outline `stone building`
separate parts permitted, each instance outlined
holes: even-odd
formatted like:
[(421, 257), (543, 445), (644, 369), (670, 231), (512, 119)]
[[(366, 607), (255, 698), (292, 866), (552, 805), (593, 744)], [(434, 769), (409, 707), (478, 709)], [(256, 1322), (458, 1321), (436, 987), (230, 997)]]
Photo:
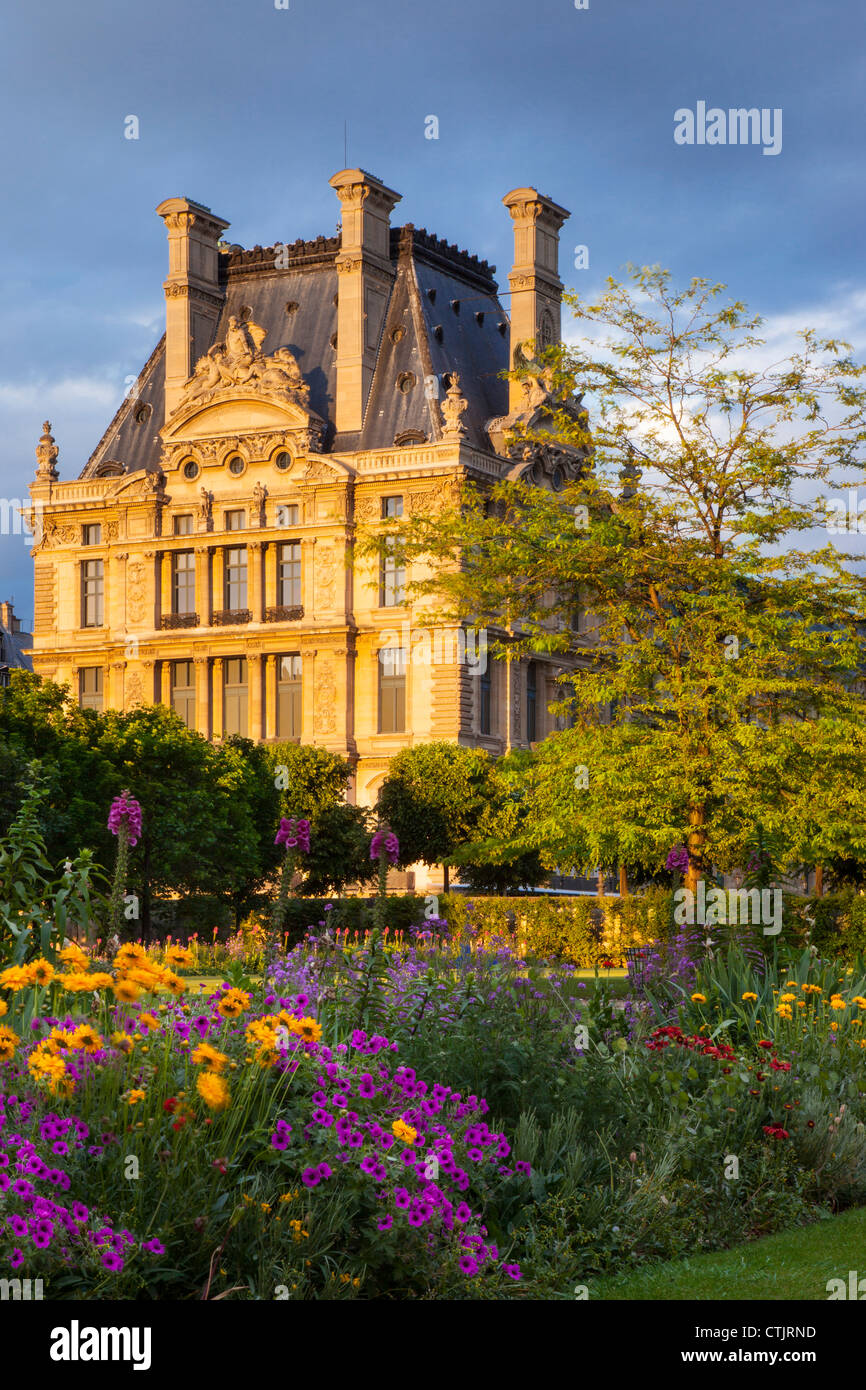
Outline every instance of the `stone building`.
[(14, 613), (12, 601), (0, 602), (0, 685), (8, 685), (10, 669), (32, 670), (29, 650), (33, 635), (22, 629), (20, 620)]
[(509, 427), (542, 420), (550, 399), (542, 377), (527, 384), (501, 378), (521, 343), (543, 347), (560, 339), (559, 231), (568, 213), (532, 188), (515, 189), (503, 199), (514, 225), (509, 317), (499, 301), (493, 266), (413, 225), (390, 225), (399, 195), (366, 171), (350, 168), (329, 180), (341, 205), (341, 235), (247, 250), (223, 241), (229, 224), (189, 198), (169, 198), (156, 209), (167, 230), (166, 330), (77, 479), (60, 481), (57, 446), (46, 421), (32, 487), (35, 581), (33, 669), (72, 686), (83, 706), (119, 709), (161, 700), (209, 739), (237, 732), (255, 739), (312, 742), (347, 756), (355, 769), (354, 797), (371, 805), (393, 754), (410, 743), (446, 739), (501, 752), (545, 737), (558, 667), (546, 658), (523, 664), (487, 661), (483, 634), (421, 629), (399, 566), (352, 556), (357, 526), (448, 505), (464, 477), (482, 484), (520, 475), (557, 489), (577, 463), (565, 453), (513, 447)]

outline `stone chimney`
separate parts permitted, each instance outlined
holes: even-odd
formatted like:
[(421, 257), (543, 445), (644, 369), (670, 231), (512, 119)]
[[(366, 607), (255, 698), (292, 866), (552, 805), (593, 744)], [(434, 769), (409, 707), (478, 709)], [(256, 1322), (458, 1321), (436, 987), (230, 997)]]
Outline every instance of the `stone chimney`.
[[(514, 262), (509, 278), (511, 293), (510, 368), (514, 368), (516, 351), (521, 344), (529, 344), (525, 351), (531, 356), (561, 340), (561, 301), (563, 286), (558, 273), (559, 231), (570, 213), (531, 187), (514, 189), (502, 199), (514, 222)], [(523, 390), (520, 382), (512, 380), (509, 384), (509, 412), (523, 409)]]
[(223, 302), (219, 281), (217, 244), (221, 234), (230, 224), (212, 214), (210, 209), (186, 198), (171, 198), (160, 204), (156, 212), (165, 221), (169, 245), (169, 273), (164, 285), (166, 300), (165, 397), (165, 416), (166, 422), (173, 412), (197, 360), (210, 348)]
[(376, 360), (381, 332), (394, 275), (390, 257), (390, 214), (401, 196), (361, 169), (346, 169), (335, 174), (329, 181), (342, 205), (341, 249), (337, 257), (338, 295), (335, 425), (338, 433), (356, 432), (361, 429)]

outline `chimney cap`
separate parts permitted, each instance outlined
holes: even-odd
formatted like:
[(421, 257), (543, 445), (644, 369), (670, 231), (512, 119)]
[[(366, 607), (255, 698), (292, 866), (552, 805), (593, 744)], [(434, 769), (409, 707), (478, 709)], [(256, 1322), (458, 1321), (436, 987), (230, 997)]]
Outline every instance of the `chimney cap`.
[(208, 206), (197, 202), (185, 196), (169, 198), (160, 203), (156, 209), (156, 213), (164, 219), (171, 214), (188, 211), (201, 215), (203, 221), (210, 223), (215, 230), (222, 231), (228, 228), (231, 223), (215, 215)]
[(556, 203), (546, 195), (541, 194), (533, 187), (528, 186), (513, 189), (503, 197), (502, 201), (511, 213), (512, 217), (516, 217), (520, 208), (528, 204), (539, 204), (544, 212), (555, 224), (557, 231), (571, 215), (569, 211)]
[(402, 200), (402, 195), (387, 186), (373, 174), (360, 168), (353, 168), (340, 170), (329, 179), (329, 184), (339, 196), (342, 189), (358, 185), (364, 185), (376, 193), (393, 207), (398, 202)]

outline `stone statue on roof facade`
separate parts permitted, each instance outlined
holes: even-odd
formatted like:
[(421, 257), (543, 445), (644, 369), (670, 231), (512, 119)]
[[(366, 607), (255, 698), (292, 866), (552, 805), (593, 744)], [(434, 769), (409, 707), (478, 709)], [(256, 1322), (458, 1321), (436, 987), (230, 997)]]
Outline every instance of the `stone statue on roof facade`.
[(267, 331), (252, 321), (244, 322), (232, 315), (229, 319), (224, 342), (214, 344), (198, 362), (179, 402), (178, 409), (193, 403), (205, 403), (225, 388), (237, 387), (286, 395), (301, 406), (306, 406), (309, 398), (309, 388), (301, 373), (296, 359), (288, 348), (282, 346), (272, 355), (266, 355), (260, 350)]

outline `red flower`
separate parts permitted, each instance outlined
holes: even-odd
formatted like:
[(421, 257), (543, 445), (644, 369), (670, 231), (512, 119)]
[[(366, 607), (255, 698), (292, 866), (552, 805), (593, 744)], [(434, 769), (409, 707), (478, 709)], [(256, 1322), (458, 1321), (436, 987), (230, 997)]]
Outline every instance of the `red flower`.
[(760, 1040), (757, 1045), (762, 1048), (767, 1049), (772, 1049), (773, 1045), (772, 1041), (768, 1040)]
[(185, 1115), (181, 1115), (179, 1119), (171, 1124), (174, 1130), (178, 1130), (185, 1125), (187, 1121), (187, 1117)]
[(780, 1061), (774, 1057), (770, 1063), (771, 1069), (778, 1071), (787, 1071), (791, 1069), (791, 1063)]
[(788, 1131), (783, 1128), (780, 1124), (763, 1125), (763, 1132), (773, 1139), (787, 1139), (790, 1137)]
[(172, 1097), (164, 1101), (163, 1106), (164, 1111), (171, 1113), (176, 1109), (178, 1102), (176, 1098)]

